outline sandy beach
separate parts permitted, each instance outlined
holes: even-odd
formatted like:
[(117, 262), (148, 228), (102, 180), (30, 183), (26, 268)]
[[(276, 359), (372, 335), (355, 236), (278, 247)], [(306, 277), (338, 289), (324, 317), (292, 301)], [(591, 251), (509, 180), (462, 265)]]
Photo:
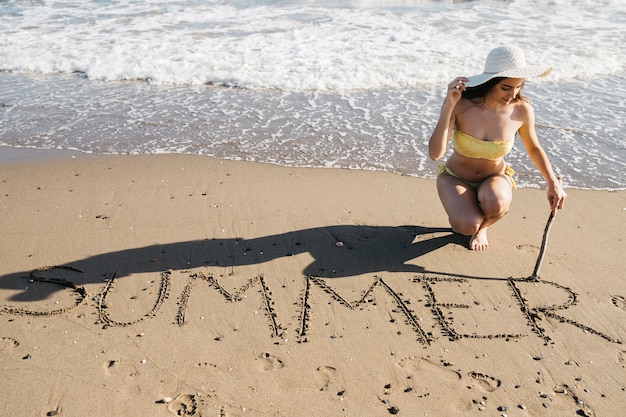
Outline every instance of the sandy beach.
[(0, 416), (362, 416), (623, 416), (626, 402), (626, 260), (626, 192), (568, 190), (569, 198), (553, 224), (538, 282), (530, 282), (549, 212), (544, 189), (515, 190), (512, 210), (489, 231), (491, 246), (487, 252), (469, 252), (466, 238), (451, 233), (433, 181), (373, 171), (291, 168), (186, 155), (104, 156), (48, 152), (43, 158), (35, 150), (13, 163), (4, 157), (0, 166), (0, 344)]

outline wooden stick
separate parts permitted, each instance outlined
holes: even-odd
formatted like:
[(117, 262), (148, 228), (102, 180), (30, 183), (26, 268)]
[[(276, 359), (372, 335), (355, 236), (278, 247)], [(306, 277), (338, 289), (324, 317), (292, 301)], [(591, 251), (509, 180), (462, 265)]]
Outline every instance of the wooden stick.
[[(538, 274), (545, 254), (545, 250), (547, 246), (548, 236), (550, 230), (555, 217), (556, 217), (555, 213), (551, 211), (544, 230), (541, 247), (539, 253), (538, 258), (536, 262), (534, 270), (532, 274), (528, 279), (531, 281), (539, 281), (539, 276)], [(561, 177), (558, 178), (560, 186), (562, 183), (562, 179)]]

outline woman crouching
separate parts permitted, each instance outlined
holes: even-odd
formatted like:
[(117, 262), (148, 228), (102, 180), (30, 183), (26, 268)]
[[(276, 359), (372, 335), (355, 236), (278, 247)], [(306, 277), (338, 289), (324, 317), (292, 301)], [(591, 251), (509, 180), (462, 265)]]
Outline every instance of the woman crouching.
[(499, 220), (508, 212), (515, 186), (513, 169), (506, 164), (504, 158), (512, 149), (516, 133), (520, 137), (531, 160), (547, 182), (547, 195), (550, 207), (553, 213), (562, 208), (566, 195), (554, 173), (546, 155), (537, 138), (533, 110), (530, 103), (520, 94), (526, 77), (547, 76), (551, 71), (551, 67), (527, 66), (523, 53), (518, 47), (499, 47), (492, 50), (487, 57), (483, 74), (470, 77), (458, 77), (449, 85), (438, 122), (429, 141), (429, 155), (434, 160), (439, 160), (445, 153), (451, 138), (454, 150), (449, 159), (438, 168), (437, 188), (442, 203), (449, 217), (450, 224), (455, 232), (470, 236), (469, 250), (481, 250), (488, 249), (487, 228)]

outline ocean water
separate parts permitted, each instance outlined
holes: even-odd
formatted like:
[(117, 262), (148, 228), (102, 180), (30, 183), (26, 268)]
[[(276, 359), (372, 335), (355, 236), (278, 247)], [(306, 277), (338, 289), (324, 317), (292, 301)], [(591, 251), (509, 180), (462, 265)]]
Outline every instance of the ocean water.
[[(538, 135), (556, 171), (563, 175), (566, 186), (590, 189), (626, 189), (626, 53), (626, 3), (622, 0), (429, 1), (425, 0), (233, 0), (121, 1), (0, 0), (0, 145), (44, 149), (70, 149), (84, 152), (120, 154), (177, 152), (294, 166), (383, 170), (433, 179), (436, 164), (427, 157), (427, 141), (435, 124), (447, 83), (456, 76), (481, 73), (488, 50), (502, 44), (518, 44), (525, 52), (528, 63), (549, 63), (555, 69), (546, 79), (529, 79), (524, 91), (535, 109)], [(507, 160), (515, 169), (517, 182), (523, 186), (543, 186), (543, 181), (519, 142)]]

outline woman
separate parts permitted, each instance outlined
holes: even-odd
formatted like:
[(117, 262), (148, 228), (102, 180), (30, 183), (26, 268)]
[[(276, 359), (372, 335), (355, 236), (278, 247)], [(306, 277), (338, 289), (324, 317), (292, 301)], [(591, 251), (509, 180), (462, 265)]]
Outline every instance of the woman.
[(534, 125), (534, 114), (531, 105), (521, 94), (525, 78), (536, 76), (542, 77), (551, 73), (551, 67), (527, 66), (523, 53), (518, 47), (499, 47), (492, 50), (487, 56), (484, 73), (470, 77), (458, 77), (449, 85), (438, 122), (429, 141), (429, 155), (435, 161), (444, 155), (449, 141), (452, 136), (454, 151), (445, 164), (439, 165), (439, 174), (437, 178), (437, 189), (453, 230), (458, 233), (470, 236), (469, 250), (483, 250), (488, 247), (487, 228), (502, 218), (509, 209), (515, 184), (512, 177), (514, 172), (504, 161), (504, 157), (511, 149), (517, 132), (531, 160), (547, 182), (547, 197), (553, 213), (562, 208), (566, 195), (553, 171), (545, 153), (538, 141)]

